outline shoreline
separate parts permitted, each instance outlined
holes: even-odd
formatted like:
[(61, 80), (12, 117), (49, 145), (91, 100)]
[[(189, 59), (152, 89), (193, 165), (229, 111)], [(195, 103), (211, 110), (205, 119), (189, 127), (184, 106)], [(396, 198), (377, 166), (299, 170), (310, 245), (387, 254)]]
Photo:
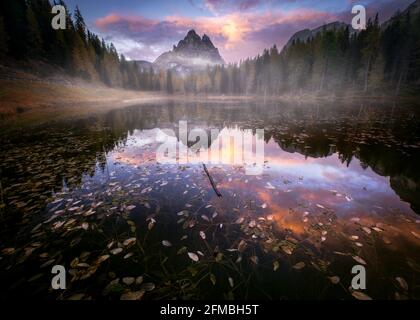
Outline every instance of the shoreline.
[(311, 93), (291, 94), (276, 96), (240, 95), (192, 94), (177, 94), (169, 95), (164, 92), (136, 91), (116, 88), (110, 88), (105, 85), (81, 81), (73, 78), (52, 82), (51, 79), (38, 78), (30, 74), (20, 72), (18, 78), (10, 79), (0, 78), (0, 131), (7, 131), (12, 127), (19, 127), (29, 124), (37, 124), (41, 125), (46, 122), (71, 118), (80, 117), (135, 105), (168, 101), (180, 102), (185, 101), (191, 102), (222, 103), (254, 102), (262, 104), (277, 102), (302, 104), (311, 103), (342, 103), (346, 104), (359, 102), (374, 103), (409, 103), (418, 104), (418, 97), (367, 96), (345, 95), (340, 96)]

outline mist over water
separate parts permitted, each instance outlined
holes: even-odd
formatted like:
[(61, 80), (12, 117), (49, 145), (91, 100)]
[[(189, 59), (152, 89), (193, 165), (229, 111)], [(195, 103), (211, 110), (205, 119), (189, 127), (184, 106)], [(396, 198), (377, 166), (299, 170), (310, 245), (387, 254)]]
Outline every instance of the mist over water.
[[(366, 293), (373, 298), (419, 297), (418, 282), (420, 233), (418, 190), (419, 133), (418, 112), (415, 106), (372, 103), (336, 104), (332, 103), (300, 104), (252, 101), (204, 102), (179, 101), (135, 106), (81, 118), (25, 129), (16, 134), (1, 137), (2, 151), (0, 157), (1, 178), (7, 210), (11, 212), (1, 232), (2, 295), (34, 295), (62, 299), (74, 297), (104, 299), (117, 298), (129, 292), (143, 292), (143, 299), (180, 298), (350, 298), (351, 267), (356, 264), (364, 264), (369, 275)], [(237, 146), (221, 147), (220, 152), (227, 156), (217, 164), (207, 163), (208, 171), (222, 197), (217, 196), (200, 161), (192, 162), (179, 156), (174, 163), (157, 163), (156, 152), (162, 142), (162, 132), (168, 129), (178, 133), (180, 121), (186, 121), (189, 131), (199, 128), (209, 133), (213, 130), (235, 133), (264, 131), (264, 158), (262, 174), (246, 175), (246, 165), (230, 161), (237, 150)], [(64, 295), (50, 290), (50, 265), (63, 264), (70, 268), (70, 285)], [(406, 280), (409, 290), (398, 285), (397, 277)], [(210, 148), (218, 138), (209, 140)], [(180, 142), (177, 134), (170, 138)]]

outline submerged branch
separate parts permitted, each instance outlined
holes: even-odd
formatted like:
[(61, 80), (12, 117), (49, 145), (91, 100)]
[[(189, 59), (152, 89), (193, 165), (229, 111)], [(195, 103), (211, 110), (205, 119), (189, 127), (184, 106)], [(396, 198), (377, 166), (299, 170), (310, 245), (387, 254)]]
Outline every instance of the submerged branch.
[(215, 183), (208, 170), (205, 164), (203, 162), (203, 167), (206, 174), (211, 184), (211, 185), (215, 192), (218, 197), (222, 197), (222, 195), (218, 190)]

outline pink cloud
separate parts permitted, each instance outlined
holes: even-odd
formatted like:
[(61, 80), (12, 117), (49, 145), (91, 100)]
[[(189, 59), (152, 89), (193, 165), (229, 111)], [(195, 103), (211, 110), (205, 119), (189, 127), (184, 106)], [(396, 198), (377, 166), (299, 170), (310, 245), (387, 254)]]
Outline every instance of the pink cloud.
[(184, 37), (186, 32), (193, 28), (200, 34), (208, 34), (219, 49), (227, 62), (235, 62), (248, 57), (253, 57), (269, 46), (276, 44), (281, 47), (295, 31), (309, 27), (315, 27), (324, 23), (333, 21), (337, 19), (335, 15), (330, 13), (308, 9), (302, 9), (286, 12), (278, 10), (274, 12), (255, 12), (233, 13), (209, 17), (205, 16), (199, 17), (169, 16), (161, 20), (148, 19), (140, 16), (127, 16), (112, 14), (96, 20), (95, 25), (100, 31), (113, 34), (115, 40), (119, 37), (127, 38), (137, 41), (145, 46), (160, 45), (164, 44), (168, 50), (175, 44)]

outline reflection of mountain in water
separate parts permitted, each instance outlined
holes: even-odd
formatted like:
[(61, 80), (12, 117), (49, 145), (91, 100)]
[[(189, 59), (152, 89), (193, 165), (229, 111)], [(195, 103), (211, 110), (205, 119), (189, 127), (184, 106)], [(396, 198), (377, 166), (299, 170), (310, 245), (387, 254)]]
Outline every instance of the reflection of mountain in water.
[[(184, 120), (188, 121), (189, 130), (197, 127), (206, 129), (209, 138), (211, 127), (220, 129), (238, 126), (243, 129), (265, 129), (265, 141), (272, 139), (286, 152), (297, 152), (308, 157), (327, 157), (337, 152), (343, 163), (349, 164), (354, 156), (381, 176), (389, 176), (391, 186), (402, 199), (410, 203), (416, 212), (420, 212), (420, 200), (418, 200), (420, 176), (416, 166), (420, 157), (416, 144), (418, 140), (419, 132), (414, 110), (405, 106), (400, 108), (377, 105), (356, 106), (352, 105), (342, 106), (338, 109), (334, 105), (310, 106), (267, 105), (260, 107), (256, 104), (234, 104), (207, 106), (194, 103), (177, 105), (172, 103), (162, 106), (136, 107), (108, 114), (109, 122), (114, 116), (127, 118), (127, 122), (121, 125), (132, 131), (136, 129), (168, 128), (177, 133), (179, 121)], [(112, 125), (108, 123), (110, 127), (118, 124), (114, 121)]]
[[(40, 200), (46, 201), (51, 190), (62, 190), (63, 182), (70, 187), (79, 185), (83, 174), (93, 174), (97, 163), (105, 170), (106, 162), (105, 153), (126, 141), (127, 137), (137, 129), (172, 129), (177, 135), (179, 121), (187, 121), (189, 130), (197, 127), (205, 129), (210, 140), (210, 128), (220, 129), (239, 127), (243, 129), (265, 129), (265, 141), (272, 139), (286, 152), (297, 152), (308, 157), (327, 157), (337, 152), (342, 162), (349, 164), (355, 156), (363, 164), (372, 168), (378, 175), (390, 177), (390, 185), (403, 200), (409, 202), (416, 213), (420, 212), (419, 188), (420, 174), (416, 167), (420, 157), (418, 146), (419, 131), (415, 111), (408, 107), (363, 106), (343, 105), (338, 108), (334, 105), (309, 105), (292, 106), (285, 104), (278, 105), (274, 103), (260, 106), (255, 103), (241, 103), (236, 102), (227, 104), (169, 103), (162, 105), (147, 105), (117, 110), (76, 121), (51, 125), (51, 127), (22, 133), (13, 137), (9, 136), (1, 141), (5, 151), (1, 153), (0, 160), (1, 176), (6, 198), (10, 207), (17, 208), (22, 214), (22, 202), (30, 207), (37, 204), (26, 198), (28, 189), (40, 195)], [(7, 198), (8, 194), (13, 195), (20, 194), (22, 199)], [(40, 201), (39, 208), (43, 207)]]

